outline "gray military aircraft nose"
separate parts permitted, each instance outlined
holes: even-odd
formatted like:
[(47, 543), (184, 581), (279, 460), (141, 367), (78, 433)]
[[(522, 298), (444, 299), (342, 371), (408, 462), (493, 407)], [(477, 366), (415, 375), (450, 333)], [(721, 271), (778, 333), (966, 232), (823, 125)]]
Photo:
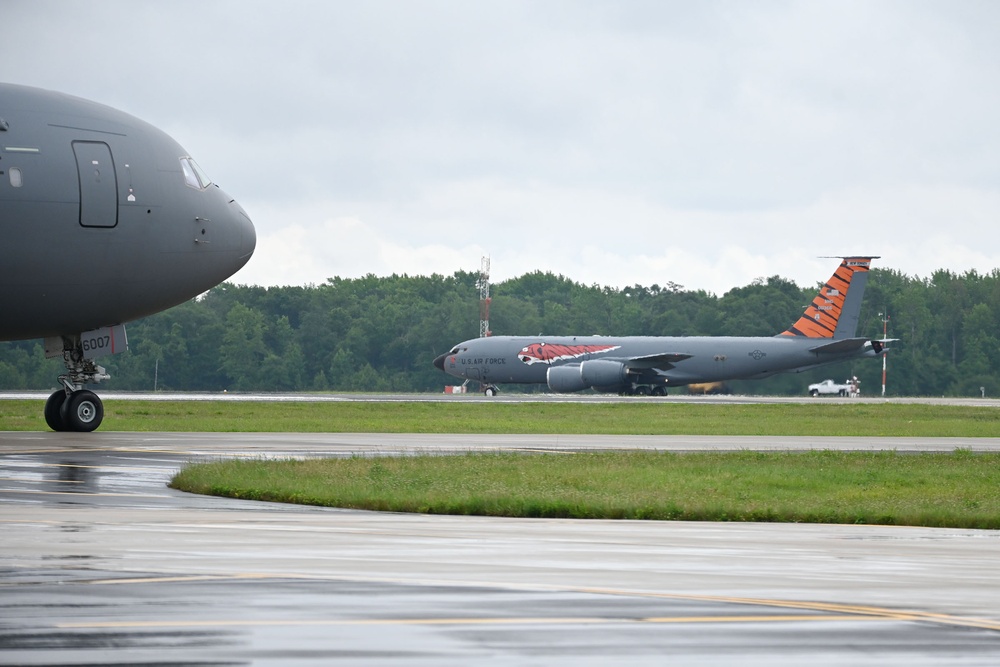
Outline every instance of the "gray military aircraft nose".
[(249, 260), (255, 250), (256, 242), (256, 235), (255, 228), (250, 219), (240, 207), (241, 248), (240, 257), (243, 261), (243, 266)]
[(42, 338), (46, 357), (62, 357), (67, 372), (59, 377), (61, 388), (49, 397), (44, 410), (46, 421), (53, 430), (92, 431), (100, 425), (104, 411), (98, 396), (83, 387), (111, 378), (95, 359), (127, 350), (124, 324), (189, 300), (228, 279), (248, 262), (256, 247), (256, 231), (244, 209), (209, 178), (186, 150), (164, 132), (125, 112), (61, 93), (0, 82), (0, 281), (0, 341)]
[(228, 200), (225, 223), (230, 229), (226, 250), (232, 258), (233, 262), (230, 268), (230, 275), (243, 267), (249, 261), (256, 247), (256, 233), (254, 225), (245, 210), (233, 198), (223, 195)]
[(440, 370), (444, 372), (444, 364), (447, 354), (442, 354), (435, 358), (433, 362), (433, 365)]

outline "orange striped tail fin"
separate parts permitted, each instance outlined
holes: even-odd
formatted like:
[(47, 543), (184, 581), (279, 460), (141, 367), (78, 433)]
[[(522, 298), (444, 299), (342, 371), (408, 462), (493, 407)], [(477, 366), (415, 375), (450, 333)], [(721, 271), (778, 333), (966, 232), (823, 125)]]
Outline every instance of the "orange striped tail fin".
[(842, 262), (835, 273), (826, 283), (798, 321), (780, 335), (816, 338), (854, 338), (857, 327), (862, 299), (866, 284), (871, 261), (878, 258), (872, 256), (860, 257), (842, 257)]

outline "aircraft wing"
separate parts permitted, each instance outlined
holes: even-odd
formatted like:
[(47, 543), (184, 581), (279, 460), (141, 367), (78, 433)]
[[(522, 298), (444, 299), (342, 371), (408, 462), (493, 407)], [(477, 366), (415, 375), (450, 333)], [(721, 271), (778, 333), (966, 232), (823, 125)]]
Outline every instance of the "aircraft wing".
[(629, 368), (640, 369), (651, 369), (668, 370), (674, 367), (675, 363), (689, 358), (693, 355), (682, 353), (659, 353), (661, 354), (648, 355), (637, 357), (631, 357), (625, 363)]

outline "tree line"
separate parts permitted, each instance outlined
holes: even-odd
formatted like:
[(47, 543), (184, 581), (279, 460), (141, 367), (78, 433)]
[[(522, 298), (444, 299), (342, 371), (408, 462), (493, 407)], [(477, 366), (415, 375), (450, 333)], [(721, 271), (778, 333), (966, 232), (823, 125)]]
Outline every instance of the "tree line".
[[(302, 391), (438, 392), (455, 381), (434, 368), (431, 361), (459, 341), (479, 336), (479, 273), (459, 272), (450, 275), (331, 278), (322, 285), (269, 287), (222, 284), (198, 298), (161, 313), (127, 324), (130, 351), (98, 360), (112, 376), (106, 388), (120, 390), (289, 392)], [(560, 275), (538, 271), (492, 285), (491, 330), (496, 334), (704, 335), (767, 336), (781, 332), (797, 319), (815, 294), (819, 285), (804, 288), (776, 275), (719, 295), (674, 284), (614, 288), (580, 284)], [(1000, 395), (1000, 269), (990, 273), (937, 271), (929, 278), (911, 277), (890, 269), (872, 269), (857, 334), (882, 339), (884, 318), (892, 343), (888, 360), (887, 395)], [(736, 393), (803, 394), (807, 384), (826, 378), (860, 377), (863, 396), (881, 393), (882, 362), (859, 359), (799, 374), (784, 374), (765, 380), (728, 383)], [(50, 389), (63, 369), (61, 359), (45, 359), (41, 340), (0, 343), (0, 389)], [(539, 387), (510, 388), (514, 391), (540, 391)]]

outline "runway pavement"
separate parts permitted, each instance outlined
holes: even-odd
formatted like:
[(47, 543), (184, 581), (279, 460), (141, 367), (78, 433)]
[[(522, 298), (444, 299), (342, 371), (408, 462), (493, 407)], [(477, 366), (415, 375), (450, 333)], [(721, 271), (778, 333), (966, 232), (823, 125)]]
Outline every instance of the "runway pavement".
[[(732, 395), (693, 395), (677, 392), (664, 396), (620, 396), (616, 394), (584, 393), (559, 394), (546, 392), (521, 393), (513, 391), (504, 391), (496, 396), (488, 397), (476, 392), (456, 394), (432, 393), (320, 393), (166, 392), (103, 392), (99, 393), (104, 400), (171, 401), (275, 402), (392, 402), (473, 403), (490, 402), (513, 403), (644, 403), (735, 404), (757, 404), (804, 403), (827, 404), (845, 403), (858, 404), (926, 404), (1000, 408), (1000, 399), (981, 397), (916, 397), (896, 396), (882, 397), (874, 395), (853, 398), (833, 396), (824, 397), (798, 396)], [(44, 401), (52, 391), (1, 391), (0, 400), (24, 399)]]
[(462, 436), (355, 434), (188, 434), (99, 432), (90, 434), (0, 432), (0, 665), (330, 665), (603, 665), (626, 662), (631, 665), (1000, 665), (1000, 532), (858, 526), (493, 519), (358, 512), (192, 496), (171, 490), (165, 484), (183, 462), (223, 456), (329, 456), (484, 448), (563, 451), (615, 447), (691, 450), (711, 448), (890, 448), (908, 451), (999, 448), (1000, 439), (850, 439), (561, 436)]

